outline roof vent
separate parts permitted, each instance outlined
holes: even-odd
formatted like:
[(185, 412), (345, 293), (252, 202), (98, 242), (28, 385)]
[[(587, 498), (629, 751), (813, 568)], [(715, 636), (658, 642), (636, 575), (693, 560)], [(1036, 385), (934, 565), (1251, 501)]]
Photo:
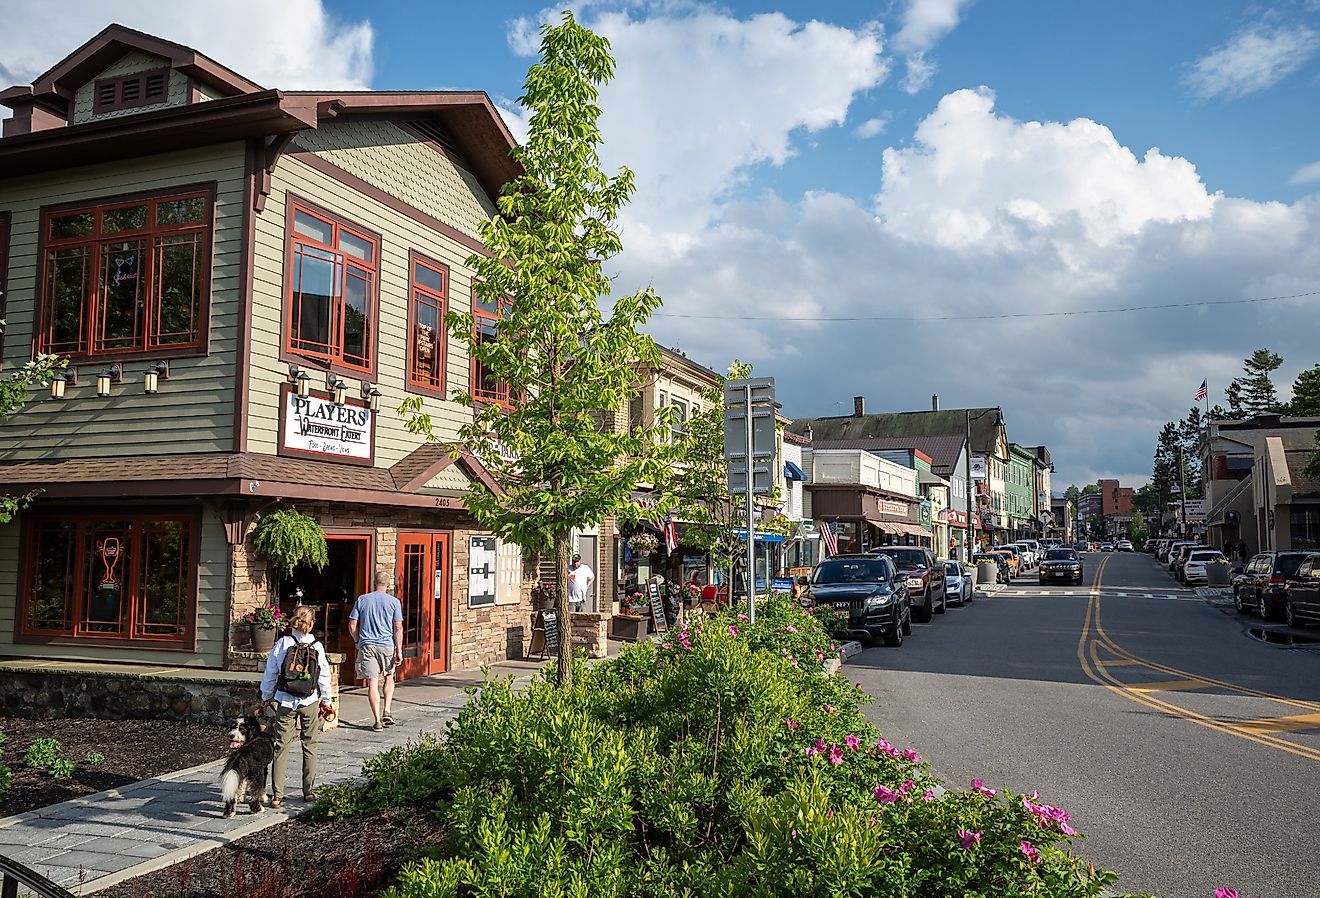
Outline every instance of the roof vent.
[(865, 413), (865, 403), (864, 396), (854, 396), (854, 417), (862, 417)]
[(931, 407), (932, 411), (939, 411), (939, 393), (932, 393), (932, 405)]

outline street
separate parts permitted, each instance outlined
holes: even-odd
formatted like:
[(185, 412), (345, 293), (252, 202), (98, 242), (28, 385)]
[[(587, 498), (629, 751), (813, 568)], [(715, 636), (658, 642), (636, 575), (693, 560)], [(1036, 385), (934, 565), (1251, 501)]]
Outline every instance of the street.
[(1044, 800), (1074, 813), (1076, 828), (1089, 837), (1079, 849), (1093, 863), (1121, 872), (1120, 891), (1149, 891), (1165, 898), (1204, 898), (1226, 884), (1245, 896), (1297, 898), (1320, 895), (1320, 851), (1316, 846), (1317, 797), (1320, 793), (1320, 642), (1294, 646), (1269, 645), (1248, 634), (1262, 622), (1206, 603), (1178, 585), (1148, 554), (1087, 554), (1084, 587), (1039, 587), (1030, 573), (995, 595), (921, 625), (901, 649), (870, 648), (850, 661), (851, 676), (877, 700), (868, 713), (893, 743), (918, 747), (935, 772), (963, 789), (973, 776), (1017, 792), (1039, 790)]

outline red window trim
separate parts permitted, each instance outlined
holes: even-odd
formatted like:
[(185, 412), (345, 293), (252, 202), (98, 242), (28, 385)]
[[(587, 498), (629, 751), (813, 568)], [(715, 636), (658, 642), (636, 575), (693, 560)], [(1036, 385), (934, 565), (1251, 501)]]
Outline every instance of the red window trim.
[[(197, 640), (197, 597), (199, 585), (200, 546), (202, 538), (202, 516), (199, 509), (171, 509), (163, 513), (127, 512), (111, 509), (96, 511), (47, 511), (25, 514), (22, 527), (22, 571), (15, 608), (14, 642), (24, 644), (132, 646), (136, 648), (172, 651), (195, 651)], [(71, 632), (29, 629), (27, 623), (28, 587), (36, 557), (36, 525), (52, 521), (67, 521), (76, 524), (76, 542), (81, 544), (82, 527), (87, 522), (108, 519), (144, 523), (178, 521), (187, 523), (190, 528), (190, 553), (185, 565), (188, 580), (183, 618), (183, 634), (176, 636), (134, 635), (140, 598), (136, 592), (128, 597), (128, 636), (110, 636), (97, 632), (80, 632), (83, 622), (85, 597), (75, 592)], [(74, 559), (74, 582), (81, 585), (86, 575), (86, 560), (79, 550)], [(135, 552), (130, 561), (134, 585), (140, 586), (139, 573), (140, 552)]]
[[(286, 219), (284, 307), (282, 313), (280, 361), (299, 363), (312, 362), (329, 370), (356, 378), (374, 379), (379, 363), (379, 355), (381, 256), (383, 240), (381, 235), (290, 191), (286, 196)], [(338, 353), (326, 354), (293, 347), (293, 315), (294, 259), (295, 243), (302, 243), (322, 251), (345, 255), (335, 246), (325, 245), (311, 238), (294, 235), (294, 211), (301, 211), (332, 225), (332, 241), (336, 241), (341, 229), (373, 244), (372, 280), (369, 298), (371, 306), (370, 325), (371, 331), (367, 348), (370, 354), (369, 364), (365, 367), (344, 360), (342, 356), (342, 321), (337, 329), (340, 342)], [(355, 268), (367, 268), (355, 257), (350, 257)]]
[[(100, 217), (96, 216), (94, 233), (90, 236), (53, 240), (49, 238), (51, 220), (56, 217), (82, 211), (98, 213), (111, 209), (180, 198), (201, 197), (206, 205), (201, 224), (158, 226), (151, 222), (146, 230), (116, 232), (113, 237), (144, 237), (151, 239), (158, 235), (194, 232), (204, 233), (199, 262), (201, 273), (195, 339), (186, 343), (169, 344), (152, 347), (146, 345), (146, 328), (140, 344), (132, 348), (93, 351), (90, 337), (85, 341), (88, 352), (62, 353), (64, 357), (83, 363), (204, 356), (208, 353), (210, 296), (215, 235), (216, 181), (165, 187), (157, 190), (109, 195), (40, 207), (40, 229), (37, 242), (37, 284), (33, 352), (47, 352), (52, 321), (47, 302), (49, 268), (46, 251), (84, 244), (93, 245), (108, 238), (100, 232)], [(155, 284), (154, 249), (144, 272), (148, 284)], [(150, 301), (144, 313), (144, 325), (154, 317), (155, 303)], [(84, 324), (90, 334), (95, 321), (94, 317)], [(94, 265), (100, 256), (97, 249), (88, 265)], [(84, 302), (90, 304), (90, 294)]]
[[(478, 369), (478, 361), (474, 355), (470, 360), (470, 391), (474, 400), (489, 404), (494, 404), (510, 410), (514, 404), (514, 398), (507, 383), (500, 382), (496, 391), (481, 390)], [(474, 319), (474, 340), (483, 328), (483, 322), (488, 322), (492, 328), (503, 316), (499, 314), (493, 314), (477, 307), (475, 290), (472, 299), (472, 312)]]
[[(409, 251), (409, 288), (406, 342), (406, 358), (407, 372), (405, 390), (409, 392), (433, 396), (442, 399), (446, 398), (447, 370), (447, 330), (445, 326), (445, 317), (449, 310), (450, 280), (451, 271), (449, 266), (414, 250)], [(436, 348), (439, 377), (438, 383), (423, 382), (415, 379), (417, 346), (415, 335), (417, 320), (418, 292), (439, 306), (440, 331), (438, 335)], [(415, 278), (416, 268), (418, 264), (441, 273), (443, 279), (444, 289), (439, 293), (418, 283)]]
[[(169, 77), (171, 68), (165, 67), (131, 73), (127, 75), (95, 81), (93, 85), (93, 116), (122, 110), (166, 103), (169, 97)], [(150, 80), (157, 76), (163, 76), (163, 86), (160, 93), (149, 97), (147, 92)], [(129, 100), (124, 100), (125, 86), (136, 82), (137, 88), (136, 96)], [(102, 95), (105, 88), (113, 85), (114, 99), (110, 101), (102, 101)]]

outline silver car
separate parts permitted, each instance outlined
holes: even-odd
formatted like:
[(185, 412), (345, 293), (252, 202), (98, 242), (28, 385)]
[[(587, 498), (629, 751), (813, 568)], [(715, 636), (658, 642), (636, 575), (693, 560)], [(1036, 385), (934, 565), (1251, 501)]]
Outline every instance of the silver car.
[(974, 599), (974, 574), (965, 567), (959, 561), (951, 560), (943, 560), (946, 574), (946, 601), (961, 606)]

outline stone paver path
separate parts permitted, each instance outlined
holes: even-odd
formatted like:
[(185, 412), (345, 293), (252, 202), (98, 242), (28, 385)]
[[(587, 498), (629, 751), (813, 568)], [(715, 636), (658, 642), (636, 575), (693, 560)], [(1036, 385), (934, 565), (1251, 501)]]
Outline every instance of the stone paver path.
[[(0, 853), (29, 867), (77, 893), (85, 894), (152, 871), (284, 821), (307, 807), (301, 798), (301, 757), (297, 744), (291, 748), (283, 809), (252, 814), (242, 805), (233, 818), (224, 819), (217, 780), (224, 761), (218, 761), (0, 820)], [(454, 678), (434, 689), (409, 689), (410, 684), (401, 684), (395, 700), (394, 726), (375, 733), (368, 719), (345, 723), (322, 734), (318, 749), (318, 786), (343, 782), (360, 774), (362, 762), (388, 748), (416, 740), (425, 733), (440, 733), (468, 701), (460, 686), (481, 680), (479, 673), (470, 681)], [(516, 684), (531, 679), (525, 669), (514, 671)]]

